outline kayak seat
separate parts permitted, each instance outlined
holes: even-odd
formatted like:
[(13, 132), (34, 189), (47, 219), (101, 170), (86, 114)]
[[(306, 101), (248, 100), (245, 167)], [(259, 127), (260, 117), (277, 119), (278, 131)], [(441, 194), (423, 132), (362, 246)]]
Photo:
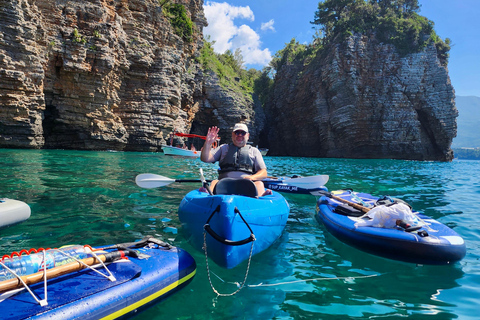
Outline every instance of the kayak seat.
[(233, 195), (241, 195), (249, 197), (257, 197), (257, 190), (255, 185), (253, 181), (245, 179), (225, 178), (219, 180), (215, 186), (212, 194)]

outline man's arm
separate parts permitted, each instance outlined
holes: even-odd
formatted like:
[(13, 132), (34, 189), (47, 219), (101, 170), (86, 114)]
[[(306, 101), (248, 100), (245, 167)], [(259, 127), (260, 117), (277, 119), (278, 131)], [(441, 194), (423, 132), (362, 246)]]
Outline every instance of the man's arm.
[(267, 170), (265, 169), (260, 169), (260, 170), (255, 173), (255, 174), (248, 176), (244, 176), (244, 179), (248, 179), (254, 181), (259, 181), (265, 179), (267, 176)]
[(209, 128), (208, 131), (204, 145), (201, 151), (201, 154), (200, 159), (204, 162), (209, 162), (207, 163), (215, 162), (215, 160), (212, 154), (211, 155), (212, 144), (217, 140), (218, 136), (219, 129), (215, 126)]

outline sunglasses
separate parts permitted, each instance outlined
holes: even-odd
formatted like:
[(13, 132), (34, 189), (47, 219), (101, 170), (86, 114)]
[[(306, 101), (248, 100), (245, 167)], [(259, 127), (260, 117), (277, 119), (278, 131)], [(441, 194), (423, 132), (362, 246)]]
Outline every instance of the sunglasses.
[(234, 135), (239, 135), (243, 136), (247, 133), (244, 131), (239, 130), (234, 132), (236, 134)]

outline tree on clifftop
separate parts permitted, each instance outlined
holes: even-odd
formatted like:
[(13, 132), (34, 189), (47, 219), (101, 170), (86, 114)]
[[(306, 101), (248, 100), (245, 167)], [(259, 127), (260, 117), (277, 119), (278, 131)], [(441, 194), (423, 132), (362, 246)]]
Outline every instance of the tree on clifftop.
[(445, 64), (447, 64), (450, 39), (444, 41), (437, 36), (434, 30), (434, 23), (428, 19), (418, 14), (420, 7), (418, 0), (326, 0), (318, 4), (318, 9), (315, 13), (313, 24), (320, 26), (324, 36), (323, 41), (325, 45), (338, 37), (344, 38), (355, 33), (360, 33), (364, 34), (375, 33), (378, 39), (382, 42), (393, 44), (402, 55), (420, 51), (430, 42), (435, 43), (440, 60)]

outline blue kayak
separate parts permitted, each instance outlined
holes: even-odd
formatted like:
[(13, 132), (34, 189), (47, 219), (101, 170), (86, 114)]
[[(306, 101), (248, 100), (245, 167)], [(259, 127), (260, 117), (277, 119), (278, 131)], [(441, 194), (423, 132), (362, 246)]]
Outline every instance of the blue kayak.
[(364, 212), (359, 211), (339, 200), (343, 200), (362, 205), (367, 204), (374, 206), (380, 198), (364, 193), (353, 193), (349, 191), (339, 191), (332, 193), (341, 199), (336, 199), (329, 196), (323, 196), (318, 200), (315, 217), (318, 222), (323, 224), (329, 232), (341, 241), (363, 251), (386, 258), (420, 264), (429, 264), (436, 265), (449, 264), (462, 259), (466, 253), (466, 246), (464, 241), (455, 231), (436, 220), (415, 211), (412, 212), (419, 223), (416, 227), (411, 226), (404, 228), (396, 226), (392, 228), (365, 226)]
[[(47, 305), (43, 306), (36, 302), (32, 295), (23, 289), (19, 292), (8, 291), (0, 295), (1, 319), (22, 319), (26, 318), (43, 319), (115, 319), (144, 308), (164, 299), (190, 282), (196, 273), (196, 265), (194, 259), (186, 251), (173, 247), (153, 238), (142, 240), (142, 246), (134, 249), (127, 249), (111, 246), (103, 251), (106, 256), (115, 255), (119, 252), (128, 256), (128, 260), (120, 259), (107, 264), (108, 269), (115, 279), (112, 281), (89, 269), (72, 272), (47, 280)], [(38, 298), (45, 298), (43, 280), (38, 283), (29, 286)], [(101, 267), (96, 269), (101, 273), (108, 275), (108, 271)]]
[(178, 214), (184, 231), (189, 241), (197, 250), (203, 251), (205, 234), (207, 254), (217, 265), (226, 268), (233, 268), (250, 257), (270, 247), (281, 235), (285, 227), (289, 213), (289, 206), (286, 200), (277, 192), (261, 197), (257, 197), (234, 194), (216, 194), (212, 195), (195, 190), (188, 193), (180, 203)]

